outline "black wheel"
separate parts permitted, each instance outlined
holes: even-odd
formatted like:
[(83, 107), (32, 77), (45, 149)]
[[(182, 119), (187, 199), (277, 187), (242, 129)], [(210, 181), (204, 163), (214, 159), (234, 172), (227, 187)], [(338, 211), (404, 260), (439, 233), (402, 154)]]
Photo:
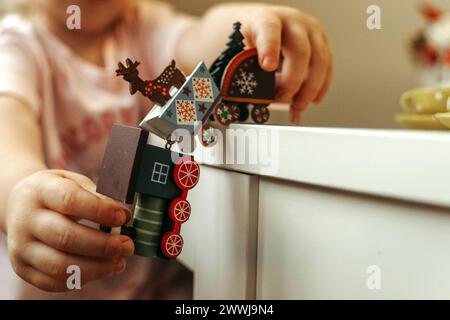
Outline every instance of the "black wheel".
[(246, 122), (249, 117), (249, 112), (248, 107), (249, 109), (250, 105), (248, 106), (245, 104), (239, 104), (238, 107), (240, 112), (237, 121), (242, 122)]
[(252, 108), (251, 113), (252, 120), (256, 123), (261, 124), (267, 123), (266, 122), (269, 120), (270, 114), (268, 107), (264, 105), (256, 105)]

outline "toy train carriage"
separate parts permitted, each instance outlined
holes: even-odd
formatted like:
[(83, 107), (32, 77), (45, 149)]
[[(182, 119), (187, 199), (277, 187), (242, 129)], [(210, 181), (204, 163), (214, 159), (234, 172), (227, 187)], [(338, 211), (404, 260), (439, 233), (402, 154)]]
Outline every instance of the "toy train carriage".
[(251, 117), (254, 122), (259, 123), (264, 123), (268, 121), (270, 115), (267, 106), (274, 101), (274, 90), (269, 89), (275, 87), (275, 78), (274, 73), (265, 71), (259, 66), (257, 53), (256, 49), (250, 49), (237, 54), (230, 62), (224, 72), (221, 82), (221, 92), (224, 105), (234, 105), (238, 107), (239, 113), (238, 119), (243, 122), (248, 118), (249, 114), (248, 108), (251, 108)]
[(221, 95), (205, 64), (201, 61), (184, 83), (164, 106), (155, 105), (149, 113), (140, 124), (141, 128), (152, 132), (161, 137), (165, 138), (169, 137), (175, 129), (185, 129), (192, 135), (197, 134), (200, 130), (198, 129), (209, 127), (210, 117), (221, 104)]
[(213, 127), (209, 124), (210, 116), (217, 106), (221, 105), (221, 99), (220, 92), (207, 68), (203, 62), (199, 63), (191, 75), (186, 79), (183, 73), (177, 68), (174, 59), (158, 77), (152, 80), (144, 80), (140, 78), (138, 69), (139, 63), (128, 58), (125, 65), (119, 62), (116, 75), (121, 76), (129, 83), (131, 95), (139, 92), (156, 104), (140, 124), (141, 128), (152, 132), (165, 140), (171, 140), (173, 131), (180, 128), (185, 129), (192, 135), (202, 132), (200, 141), (206, 146), (214, 142), (216, 138), (214, 130), (209, 130)]
[[(134, 212), (133, 229), (122, 227), (122, 234), (134, 235), (135, 254), (148, 257), (157, 256), (172, 259), (177, 257), (182, 250), (183, 240), (180, 234), (181, 225), (188, 220), (191, 212), (191, 207), (187, 199), (188, 191), (196, 185), (199, 178), (200, 170), (198, 165), (191, 156), (185, 156), (151, 145), (147, 144), (148, 132), (142, 129), (118, 125), (114, 125), (112, 129), (101, 169), (96, 191), (119, 201), (132, 204), (137, 192), (137, 199)], [(111, 228), (103, 227), (102, 230), (110, 232)]]
[[(135, 247), (135, 253), (144, 256), (158, 256), (172, 259), (177, 257), (181, 252), (183, 245), (183, 239), (180, 233), (182, 224), (189, 219), (191, 212), (191, 207), (187, 199), (188, 191), (194, 187), (198, 182), (200, 171), (198, 164), (189, 156), (179, 157), (177, 153), (147, 144), (144, 148), (136, 186), (138, 197), (134, 213), (133, 226), (136, 230)], [(174, 163), (174, 158), (180, 158)]]
[(265, 72), (259, 65), (256, 48), (244, 50), (243, 36), (240, 30), (241, 23), (237, 22), (231, 35), (229, 36), (230, 40), (228, 46), (216, 60), (210, 68), (211, 73), (216, 83), (221, 89), (222, 100), (225, 107), (217, 110), (216, 118), (222, 124), (226, 124), (226, 117), (222, 122), (220, 114), (223, 110), (226, 113), (232, 113), (237, 121), (247, 121), (249, 114), (248, 108), (251, 108), (251, 116), (253, 121), (257, 123), (264, 123), (268, 121), (270, 115), (267, 106), (275, 100), (275, 72)]

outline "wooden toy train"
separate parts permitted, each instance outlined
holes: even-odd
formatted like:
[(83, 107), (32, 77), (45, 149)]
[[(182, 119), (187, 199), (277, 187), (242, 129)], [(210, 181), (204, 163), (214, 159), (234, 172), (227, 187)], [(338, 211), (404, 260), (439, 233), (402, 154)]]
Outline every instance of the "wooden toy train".
[(157, 256), (163, 258), (174, 259), (180, 254), (183, 246), (183, 239), (180, 234), (181, 225), (188, 220), (191, 212), (191, 207), (187, 199), (188, 191), (195, 187), (199, 179), (201, 169), (191, 156), (181, 155), (166, 149), (147, 144), (148, 132), (142, 129), (115, 124), (112, 129), (106, 149), (97, 185), (97, 191), (114, 199), (129, 204), (133, 204), (137, 193), (137, 198), (133, 218), (133, 226), (112, 229), (101, 225), (101, 230), (110, 233), (118, 233), (127, 235), (133, 238), (135, 246), (135, 254), (147, 257)]
[[(241, 23), (235, 22), (233, 31), (229, 37), (230, 41), (227, 43), (227, 47), (217, 59), (215, 60), (210, 69), (211, 74), (217, 86), (221, 88), (221, 92), (223, 105), (227, 106), (234, 115), (233, 121), (246, 121), (249, 115), (249, 108), (251, 108), (251, 117), (254, 122), (262, 124), (268, 121), (270, 115), (267, 106), (274, 101), (275, 95), (275, 72), (265, 72), (259, 65), (256, 48), (244, 50), (243, 36), (240, 30)], [(218, 121), (221, 122), (220, 116)]]
[[(189, 219), (191, 207), (187, 199), (188, 191), (197, 184), (201, 170), (192, 156), (171, 152), (170, 148), (175, 142), (172, 135), (175, 129), (185, 129), (191, 136), (200, 133), (201, 141), (205, 146), (215, 142), (214, 126), (210, 122), (215, 120), (220, 124), (226, 126), (235, 121), (246, 121), (249, 115), (248, 107), (251, 107), (251, 116), (255, 123), (265, 123), (269, 118), (268, 105), (274, 100), (275, 90), (275, 74), (261, 69), (258, 62), (256, 49), (244, 50), (243, 37), (240, 31), (240, 23), (235, 23), (228, 46), (216, 60), (209, 70), (201, 61), (187, 79), (172, 60), (159, 77), (153, 80), (144, 80), (139, 77), (138, 62), (127, 58), (125, 65), (119, 62), (116, 76), (122, 76), (129, 84), (130, 94), (140, 93), (156, 104), (140, 124), (140, 128), (114, 125), (111, 132), (99, 176), (97, 192), (128, 204), (133, 204), (137, 193), (132, 227), (124, 227), (113, 229), (104, 226), (100, 228), (106, 232), (117, 232), (128, 235), (134, 239), (136, 254), (148, 257), (158, 256), (163, 258), (174, 259), (180, 254), (183, 244), (183, 239), (180, 234), (181, 225)], [(149, 131), (166, 140), (166, 148), (160, 148), (147, 143)]]
[(208, 70), (204, 63), (199, 64), (187, 79), (177, 67), (174, 61), (166, 68), (159, 77), (153, 80), (144, 80), (139, 77), (138, 67), (139, 63), (126, 59), (126, 66), (120, 63), (116, 75), (121, 76), (130, 83), (130, 93), (134, 94), (138, 91), (156, 104), (139, 126), (151, 131), (158, 135), (166, 138), (177, 128), (187, 129), (190, 133), (195, 134), (201, 129), (201, 141), (208, 146), (214, 140), (208, 129), (212, 128), (211, 121), (216, 121), (221, 125), (226, 126), (233, 122), (240, 121), (246, 121), (250, 115), (255, 123), (263, 124), (269, 120), (269, 114), (268, 105), (275, 100), (275, 72), (265, 72), (259, 65), (256, 48), (244, 50), (243, 36), (240, 30), (241, 23), (236, 22), (227, 47)]

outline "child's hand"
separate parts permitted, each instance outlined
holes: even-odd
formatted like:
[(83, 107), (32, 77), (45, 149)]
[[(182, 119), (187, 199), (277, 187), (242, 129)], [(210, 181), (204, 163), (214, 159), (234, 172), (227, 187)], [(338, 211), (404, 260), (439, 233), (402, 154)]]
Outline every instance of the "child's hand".
[(102, 198), (94, 193), (95, 187), (94, 183), (86, 177), (66, 171), (46, 170), (29, 176), (17, 184), (11, 192), (6, 213), (6, 227), (9, 253), (13, 268), (20, 277), (37, 287), (47, 291), (67, 291), (67, 266), (76, 265), (81, 268), (81, 281), (84, 283), (122, 272), (127, 264), (124, 258), (133, 254), (134, 248), (132, 240), (126, 236), (106, 234), (77, 223), (78, 219), (85, 219), (112, 227), (124, 225), (131, 215), (127, 209), (110, 199)]
[(277, 101), (292, 104), (291, 121), (298, 123), (300, 119), (299, 113), (304, 110), (312, 103), (320, 103), (327, 91), (331, 82), (333, 67), (333, 56), (327, 36), (317, 19), (307, 15), (296, 9), (280, 6), (264, 6), (249, 13), (242, 26), (249, 46), (255, 46), (258, 50), (260, 66), (267, 71), (277, 70), (280, 60), (280, 51), (283, 57), (281, 75), (277, 82)]

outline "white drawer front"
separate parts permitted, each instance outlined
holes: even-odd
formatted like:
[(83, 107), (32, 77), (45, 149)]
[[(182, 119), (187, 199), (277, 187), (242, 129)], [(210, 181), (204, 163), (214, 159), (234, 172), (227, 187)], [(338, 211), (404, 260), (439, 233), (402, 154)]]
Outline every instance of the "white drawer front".
[[(260, 179), (259, 210), (257, 299), (309, 299), (313, 298), (342, 299), (445, 298), (450, 299), (450, 211), (442, 209), (328, 190), (304, 185), (273, 180)], [(367, 273), (369, 266), (377, 266), (371, 270)], [(381, 289), (375, 289), (380, 283)]]

